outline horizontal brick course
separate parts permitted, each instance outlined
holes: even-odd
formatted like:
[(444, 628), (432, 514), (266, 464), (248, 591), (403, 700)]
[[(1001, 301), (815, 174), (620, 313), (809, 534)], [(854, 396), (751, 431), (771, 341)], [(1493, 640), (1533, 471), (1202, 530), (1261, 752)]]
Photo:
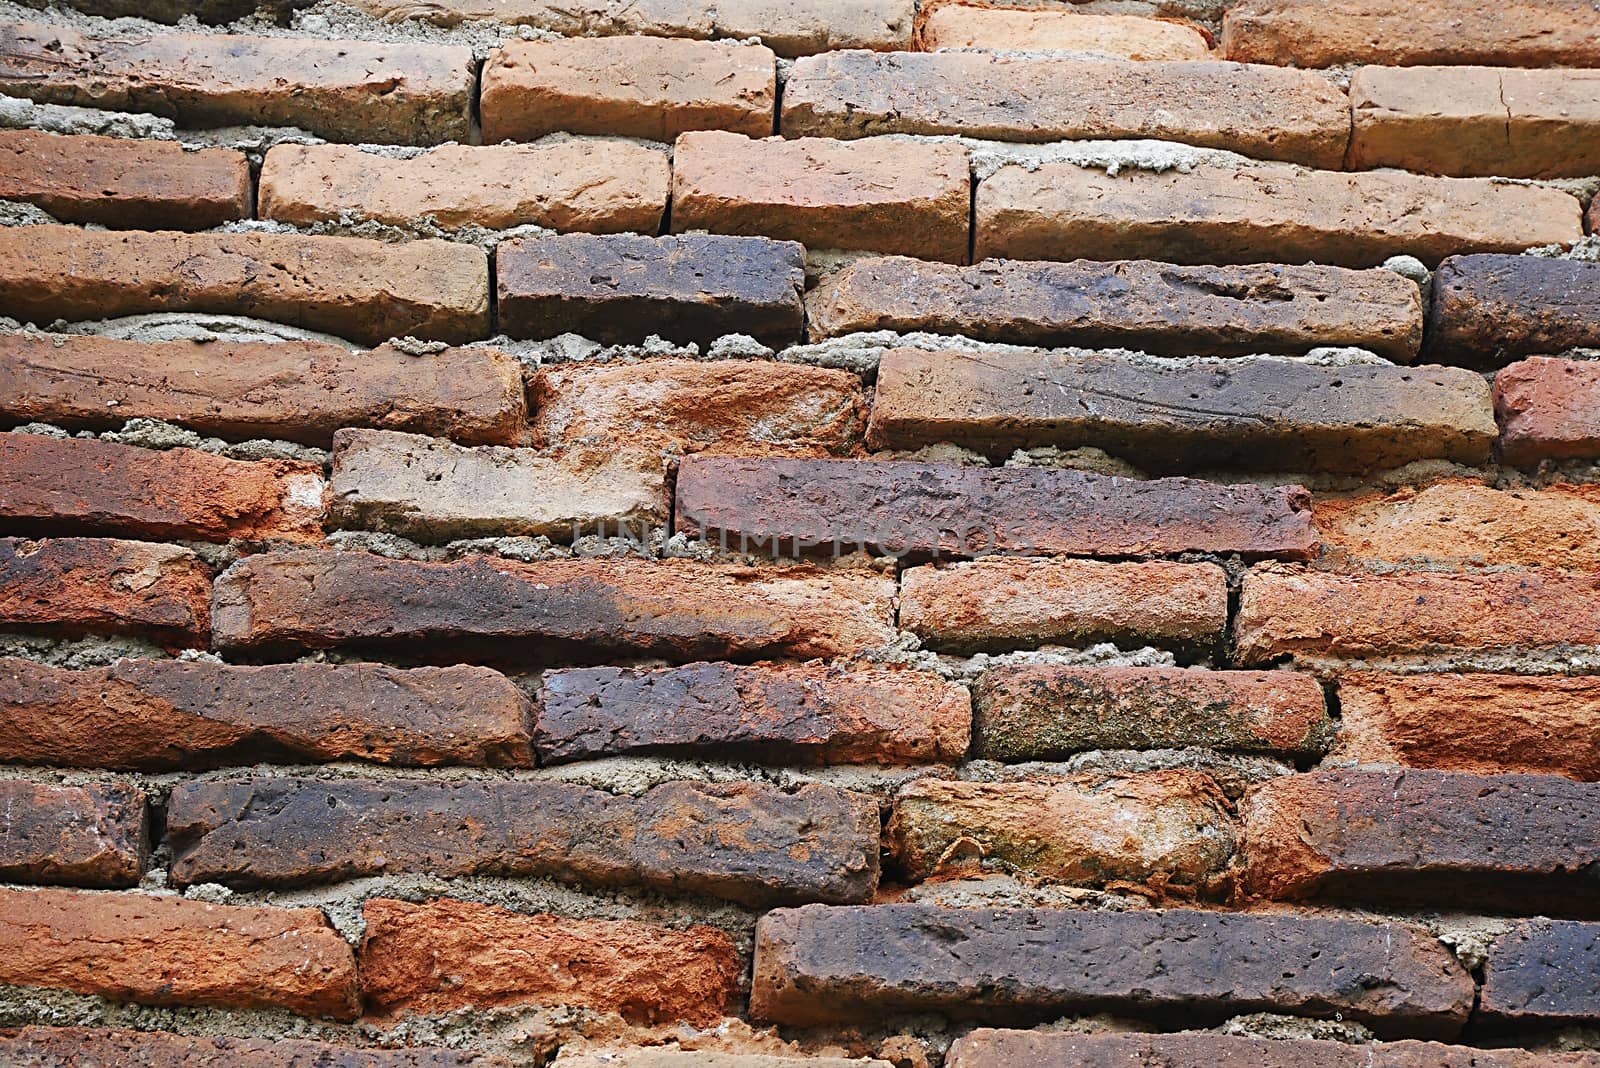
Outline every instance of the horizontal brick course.
[(1134, 60), (1202, 60), (1210, 57), (1206, 36), (1192, 26), (1173, 21), (1122, 15), (1080, 14), (1073, 10), (994, 8), (959, 2), (927, 6), (920, 32), (922, 50), (977, 48), (1000, 50), (1058, 50), (1093, 53)]
[(111, 1068), (116, 1065), (137, 1064), (144, 1068), (200, 1068), (204, 1065), (226, 1063), (232, 1068), (510, 1068), (510, 1062), (498, 1056), (436, 1047), (382, 1049), (277, 1037), (269, 1039), (190, 1036), (157, 1032), (29, 1026), (8, 1037), (0, 1037), (0, 1059), (11, 1058), (31, 1068)]
[(209, 631), (212, 574), (192, 551), (175, 546), (112, 539), (66, 538), (39, 540), (0, 538), (0, 625), (64, 635), (134, 633), (165, 642), (205, 644)]
[[(1530, 920), (1517, 925), (1489, 946), (1478, 1013), (1493, 1025), (1529, 1028), (1593, 1024), (1600, 1019), (1600, 970), (1595, 967), (1600, 955), (1600, 924), (1553, 920)], [(1600, 1054), (1587, 1055), (1600, 1063)]]
[(1450, 257), (1441, 264), (1432, 287), (1426, 348), (1431, 359), (1486, 369), (1504, 365), (1511, 358), (1533, 355), (1555, 355), (1572, 348), (1600, 346), (1600, 264), (1540, 257), (1486, 254)]
[[(0, 806), (5, 812), (4, 834), (0, 834), (0, 879), (6, 882), (94, 887), (126, 887), (136, 885), (144, 873), (148, 859), (149, 841), (145, 793), (135, 787), (115, 784), (51, 785), (18, 780), (0, 780)], [(14, 716), (9, 700), (6, 704), (8, 721)]]
[(1494, 376), (1494, 404), (1501, 428), (1499, 447), (1502, 462), (1519, 467), (1535, 467), (1543, 460), (1600, 458), (1600, 362), (1534, 357), (1508, 366)]

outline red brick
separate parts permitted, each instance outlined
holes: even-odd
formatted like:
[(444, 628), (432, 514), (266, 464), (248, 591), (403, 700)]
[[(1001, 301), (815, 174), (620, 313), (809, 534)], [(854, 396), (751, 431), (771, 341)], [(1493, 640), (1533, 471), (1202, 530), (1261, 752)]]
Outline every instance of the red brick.
[(98, 319), (157, 312), (203, 312), (252, 316), (331, 333), (368, 345), (407, 335), (458, 343), (485, 337), (489, 328), (489, 286), (486, 254), (474, 246), (438, 240), (393, 243), (355, 238), (263, 233), (98, 232), (63, 226), (27, 226), (0, 230), (0, 301), (12, 316), (45, 324), (58, 320)]
[(1503, 462), (1518, 467), (1535, 467), (1543, 460), (1588, 459), (1600, 458), (1600, 362), (1533, 357), (1503, 368), (1493, 377), (1494, 403), (1501, 430), (1499, 449)]
[(1209, 58), (1210, 50), (1205, 36), (1195, 26), (1168, 20), (1120, 15), (1081, 14), (1074, 10), (1002, 8), (960, 3), (925, 4), (919, 36), (922, 51), (970, 48), (1023, 51), (1054, 50), (1091, 53), (1134, 60), (1201, 60)]
[(230, 1068), (511, 1068), (510, 1062), (499, 1056), (432, 1047), (381, 1049), (282, 1038), (262, 1039), (187, 1036), (169, 1033), (29, 1026), (8, 1037), (0, 1036), (0, 1061), (30, 1068), (121, 1068), (136, 1064), (143, 1068), (199, 1068), (226, 1063)]
[[(5, 830), (0, 835), (0, 881), (92, 887), (125, 887), (137, 884), (145, 870), (149, 849), (146, 796), (142, 790), (126, 785), (48, 785), (19, 780), (0, 780), (0, 807), (5, 811)], [(8, 701), (6, 707), (8, 720), (14, 715)]]
[(227, 906), (169, 896), (60, 890), (0, 890), (0, 983), (59, 989), (158, 1006), (212, 1006), (246, 1009), (283, 1009), (302, 1015), (352, 1019), (360, 1011), (354, 954), (319, 909)]
[(547, 914), (524, 914), (504, 908), (444, 898), (421, 904), (379, 898), (364, 904), (366, 928), (360, 952), (362, 990), (370, 1017), (427, 1014), (531, 1005), (566, 1006), (616, 1013), (634, 1023), (686, 1022), (712, 1026), (731, 1010), (744, 974), (739, 955), (729, 934), (710, 926), (674, 930), (629, 920), (577, 919)]
[(201, 229), (252, 216), (252, 186), (248, 159), (240, 152), (218, 149), (187, 151), (178, 143), (85, 135), (63, 136), (32, 130), (0, 130), (0, 199), (33, 203), (61, 222), (98, 224), (118, 228)]
[[(1600, 970), (1594, 966), (1600, 954), (1600, 924), (1538, 919), (1520, 923), (1489, 946), (1478, 1014), (1493, 1026), (1523, 1030), (1593, 1024), (1600, 1020)], [(1589, 1053), (1584, 1064), (1600, 1063), (1600, 1053)]]
[(174, 546), (121, 540), (73, 538), (41, 540), (0, 538), (0, 624), (68, 635), (95, 633), (133, 633), (165, 642), (205, 644), (209, 631), (211, 574), (192, 551)]
[(1500, 366), (1513, 357), (1558, 353), (1580, 347), (1600, 347), (1600, 263), (1517, 255), (1487, 254), (1449, 257), (1434, 274), (1425, 349), (1429, 359), (1486, 369)]
[(489, 669), (464, 666), (404, 669), (378, 664), (296, 664), (249, 666), (153, 659), (121, 660), (109, 667), (68, 670), (17, 659), (0, 659), (0, 704), (7, 710), (8, 731), (0, 741), (0, 762), (163, 771), (270, 762), (297, 764), (352, 760), (401, 765), (531, 765), (529, 701), (510, 680)]
[(491, 52), (483, 69), (480, 106), (484, 142), (531, 141), (554, 132), (627, 136), (667, 142), (691, 130), (726, 130), (760, 137), (774, 132), (777, 69), (772, 49), (758, 45), (638, 36), (634, 37), (583, 37), (537, 41), (510, 41)]
[(965, 148), (952, 144), (876, 139), (846, 142), (817, 138), (772, 138), (756, 140), (723, 131), (682, 134), (674, 152), (672, 223), (673, 232), (702, 229), (718, 233), (757, 235), (798, 241), (811, 248), (875, 251), (962, 263), (968, 259), (970, 210), (970, 172)]

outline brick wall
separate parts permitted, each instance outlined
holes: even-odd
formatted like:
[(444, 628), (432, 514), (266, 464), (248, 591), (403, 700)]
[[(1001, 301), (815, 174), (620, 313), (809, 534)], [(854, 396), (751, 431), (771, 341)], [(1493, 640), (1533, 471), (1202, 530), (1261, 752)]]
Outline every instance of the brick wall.
[(1600, 1067), (1600, 185), (1600, 15), (1588, 0), (1101, 0), (981, 5), (973, 0), (253, 1), (0, 0), (0, 1065), (861, 1068)]

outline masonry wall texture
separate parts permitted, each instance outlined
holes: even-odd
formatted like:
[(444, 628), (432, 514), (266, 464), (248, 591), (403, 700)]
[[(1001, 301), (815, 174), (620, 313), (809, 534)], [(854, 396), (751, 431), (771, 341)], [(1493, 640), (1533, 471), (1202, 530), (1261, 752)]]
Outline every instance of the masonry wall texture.
[(1581, 0), (0, 0), (0, 1066), (26, 1068), (1010, 1068), (1600, 1068), (1600, 9)]

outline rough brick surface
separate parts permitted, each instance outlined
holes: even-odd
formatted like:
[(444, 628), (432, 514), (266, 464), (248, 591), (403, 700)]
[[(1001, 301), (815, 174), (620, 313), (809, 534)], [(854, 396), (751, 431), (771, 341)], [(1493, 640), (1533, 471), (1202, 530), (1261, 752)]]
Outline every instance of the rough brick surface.
[[(0, 807), (5, 813), (4, 833), (0, 835), (0, 879), (7, 882), (95, 887), (125, 887), (135, 885), (144, 874), (149, 844), (145, 792), (125, 785), (48, 785), (19, 780), (0, 781)], [(6, 705), (8, 721), (13, 715), (9, 700)]]
[(931, 6), (923, 19), (920, 33), (922, 50), (977, 48), (999, 50), (1057, 50), (1092, 53), (1133, 60), (1203, 60), (1210, 57), (1206, 38), (1197, 28), (1172, 21), (1121, 15), (1080, 14), (1070, 10), (997, 8), (956, 3)]
[(794, 242), (706, 234), (662, 237), (573, 235), (515, 239), (498, 247), (496, 264), (500, 329), (511, 336), (542, 339), (573, 332), (602, 342), (640, 342), (652, 333), (672, 340), (708, 343), (727, 333), (743, 333), (778, 345), (799, 340), (803, 330), (804, 248)]
[(84, 135), (63, 136), (31, 130), (0, 130), (0, 199), (34, 204), (62, 222), (99, 224), (113, 227), (203, 229), (252, 215), (252, 187), (248, 159), (240, 152), (218, 149), (189, 152), (176, 143)]
[(259, 438), (288, 440), (326, 448), (339, 427), (363, 426), (430, 434), (470, 444), (511, 444), (526, 432), (526, 407), (520, 362), (495, 350), (463, 347), (415, 357), (387, 345), (361, 353), (316, 341), (255, 342), (227, 340), (146, 342), (87, 336), (0, 335), (0, 416), (21, 423), (41, 420), (74, 429), (111, 429), (134, 417), (159, 419), (232, 440)]
[(13, 23), (0, 28), (0, 91), (42, 102), (157, 114), (175, 118), (188, 128), (244, 125), (295, 126), (330, 140), (386, 144), (426, 145), (470, 138), (474, 74), (473, 53), (465, 46), (194, 34), (90, 35), (62, 26)]
[(560, 1068), (894, 1068), (892, 1062), (876, 1059), (803, 1055), (789, 1056), (772, 1053), (715, 1052), (703, 1049), (690, 1050), (663, 1046), (614, 1047), (570, 1053), (564, 1052), (551, 1064)]
[(209, 632), (211, 574), (192, 551), (175, 546), (109, 539), (72, 538), (39, 540), (0, 538), (0, 624), (61, 634), (122, 633), (146, 634), (162, 642), (204, 643)]
[(742, 978), (742, 967), (733, 940), (720, 929), (701, 925), (680, 931), (627, 920), (576, 919), (546, 914), (528, 915), (503, 908), (445, 898), (422, 904), (386, 899), (369, 900), (364, 907), (366, 926), (360, 952), (362, 989), (368, 1015), (437, 1014), (462, 1009), (481, 1010), (520, 1005), (562, 1005), (616, 1013), (635, 1023), (684, 1021), (713, 1025), (729, 1010)]
[(1414, 360), (1422, 339), (1422, 304), (1417, 285), (1389, 271), (1358, 271), (1313, 265), (1181, 266), (1145, 261), (1054, 263), (990, 260), (965, 268), (898, 257), (859, 260), (824, 280), (806, 298), (812, 340), (869, 330), (924, 331), (1018, 344), (1126, 347), (1163, 355), (1299, 354), (1315, 347), (1348, 345), (1366, 348), (1399, 363)]
[(1198, 746), (1222, 750), (1308, 757), (1320, 754), (1330, 733), (1323, 692), (1313, 676), (1286, 672), (1217, 671), (1179, 668), (1099, 667), (1017, 664), (989, 668), (973, 686), (975, 756), (1007, 761), (1060, 760), (1075, 752), (1100, 749), (1153, 749)]
[(1536, 467), (1542, 460), (1585, 459), (1600, 457), (1600, 362), (1535, 357), (1505, 367), (1494, 376), (1494, 404), (1501, 427), (1500, 454), (1503, 462), (1520, 467)]
[(786, 136), (859, 137), (874, 134), (960, 135), (993, 140), (1039, 142), (1087, 139), (1149, 138), (1238, 151), (1251, 156), (1335, 169), (1341, 166), (1350, 134), (1349, 103), (1344, 91), (1316, 74), (1279, 68), (1210, 63), (1173, 63), (1037, 57), (999, 57), (977, 53), (936, 54), (844, 52), (798, 60), (784, 87), (781, 128)]
[(1535, 920), (1519, 924), (1489, 946), (1479, 1014), (1497, 1023), (1522, 1027), (1591, 1025), (1600, 1020), (1600, 924), (1565, 921)]
[(544, 445), (559, 446), (587, 439), (636, 442), (674, 451), (745, 455), (847, 455), (859, 445), (866, 423), (867, 407), (858, 375), (848, 371), (763, 360), (700, 360), (668, 358), (626, 363), (542, 367), (529, 385), (535, 437)]
[(676, 484), (675, 530), (728, 547), (777, 545), (789, 551), (870, 551), (921, 558), (981, 555), (993, 552), (1060, 553), (1097, 556), (1158, 556), (1191, 551), (1303, 560), (1314, 553), (1318, 537), (1310, 522), (1310, 494), (1301, 487), (1226, 486), (1179, 478), (1144, 481), (1073, 471), (1021, 467), (1001, 469), (888, 461), (691, 457), (681, 464)]
[(892, 640), (893, 579), (862, 571), (791, 567), (714, 566), (683, 561), (583, 559), (528, 563), (476, 556), (447, 564), (392, 560), (361, 553), (307, 551), (248, 557), (217, 578), (215, 599), (216, 643), (226, 649), (267, 648), (298, 644), (319, 648), (347, 644), (403, 644), (424, 655), (450, 652), (453, 646), (515, 652), (523, 658), (540, 651), (593, 656), (596, 652), (629, 650), (681, 660), (757, 656), (829, 657), (876, 648)]
[(1323, 899), (1444, 904), (1471, 901), (1475, 907), (1496, 906), (1561, 915), (1595, 915), (1600, 911), (1590, 874), (1600, 862), (1600, 787), (1550, 775), (1477, 775), (1426, 770), (1392, 771), (1333, 770), (1277, 778), (1252, 789), (1242, 804), (1245, 888), (1251, 893), (1279, 900)]
[(0, 514), (9, 530), (47, 534), (124, 534), (136, 537), (215, 541), (264, 539), (303, 542), (321, 539), (325, 483), (319, 465), (297, 461), (238, 461), (188, 447), (161, 451), (109, 442), (12, 433), (0, 435), (0, 469), (6, 472), (0, 487)]
[(404, 226), (426, 216), (447, 229), (473, 225), (497, 230), (531, 223), (561, 231), (654, 233), (659, 229), (669, 193), (670, 164), (664, 151), (624, 141), (576, 139), (533, 145), (443, 145), (406, 160), (365, 152), (353, 146), (280, 144), (267, 152), (260, 175), (260, 217), (303, 226), (348, 215)]
[(489, 669), (465, 666), (405, 669), (373, 664), (299, 664), (244, 666), (156, 659), (122, 660), (109, 667), (69, 670), (17, 659), (0, 659), (0, 704), (6, 708), (9, 729), (0, 742), (0, 761), (28, 764), (165, 771), (268, 762), (304, 764), (350, 759), (402, 765), (531, 765), (529, 702), (511, 681)]
[(1441, 178), (1391, 172), (1344, 173), (1264, 166), (1234, 167), (1201, 164), (1186, 172), (1127, 169), (1114, 176), (1103, 170), (1066, 163), (1047, 163), (1036, 168), (1006, 165), (978, 185), (975, 256), (1023, 259), (1148, 258), (1188, 264), (1310, 260), (1352, 267), (1376, 266), (1392, 255), (1411, 254), (1432, 266), (1449, 255), (1478, 252), (1517, 252), (1533, 244), (1571, 244), (1581, 236), (1580, 203), (1557, 189), (1497, 183), (1487, 179)]
[(827, 786), (807, 785), (790, 794), (765, 784), (671, 782), (636, 797), (614, 795), (576, 784), (514, 781), (463, 782), (272, 779), (182, 783), (169, 800), (168, 825), (173, 848), (172, 878), (176, 883), (219, 882), (236, 888), (300, 886), (404, 872), (450, 875), (538, 876), (602, 887), (645, 887), (673, 892), (708, 894), (754, 906), (809, 901), (852, 902), (868, 900), (878, 883), (878, 804), (869, 797)]
[(899, 1011), (936, 1011), (965, 1016), (1034, 1021), (1099, 1012), (1153, 1019), (1164, 1024), (1213, 1024), (1235, 1014), (1263, 1011), (1358, 1020), (1384, 1036), (1452, 1037), (1460, 1031), (1473, 1002), (1474, 982), (1432, 935), (1402, 926), (1286, 915), (1248, 915), (1202, 912), (948, 909), (916, 905), (882, 905), (871, 908), (805, 908), (771, 912), (758, 923), (751, 1012), (758, 1019), (799, 1026), (875, 1019)]
[(1600, 264), (1538, 257), (1488, 254), (1452, 257), (1443, 262), (1434, 277), (1426, 348), (1431, 359), (1473, 367), (1490, 368), (1503, 365), (1510, 358), (1532, 355), (1555, 355), (1572, 348), (1600, 346)]
[(1489, 388), (1480, 376), (1464, 369), (1360, 364), (1341, 366), (1271, 360), (1242, 360), (1199, 363), (1156, 363), (1116, 354), (889, 350), (882, 355), (867, 441), (870, 447), (907, 449), (948, 441), (1004, 458), (1015, 448), (1096, 446), (1152, 472), (1177, 472), (1229, 466), (1248, 469), (1370, 471), (1422, 459), (1447, 459), (1476, 466), (1487, 461), (1496, 433)]
[(533, 140), (554, 132), (627, 136), (667, 143), (686, 131), (714, 129), (761, 137), (773, 133), (776, 92), (775, 58), (771, 49), (758, 45), (638, 36), (507, 42), (491, 53), (483, 69), (480, 105), (484, 141)]
[(0, 1037), (0, 1060), (30, 1068), (118, 1068), (135, 1063), (143, 1068), (203, 1068), (224, 1063), (233, 1068), (509, 1068), (509, 1062), (497, 1056), (443, 1048), (423, 1047), (380, 1049), (284, 1038), (256, 1039), (225, 1037), (200, 1037), (154, 1032), (126, 1031), (78, 1028), (25, 1027), (10, 1037)]
[(354, 238), (262, 233), (192, 234), (164, 231), (92, 232), (64, 226), (31, 226), (0, 229), (0, 301), (14, 317), (46, 324), (58, 320), (98, 319), (157, 312), (204, 312), (243, 315), (289, 323), (372, 345), (405, 334), (455, 343), (486, 337), (490, 324), (487, 255), (471, 245), (435, 240), (394, 243)]
[(1338, 688), (1342, 716), (1336, 758), (1361, 762), (1493, 774), (1505, 772), (1562, 774), (1585, 781), (1600, 781), (1600, 737), (1592, 727), (1600, 718), (1600, 680), (1593, 677), (1525, 676), (1502, 674), (1417, 674), (1364, 673), (1341, 676)]
[(844, 143), (823, 138), (753, 139), (725, 132), (698, 132), (680, 136), (674, 153), (672, 227), (675, 232), (697, 229), (801, 241), (808, 248), (866, 250), (962, 263), (969, 257), (970, 177), (966, 150), (958, 145), (873, 139)]
[(717, 755), (779, 763), (875, 763), (956, 762), (966, 755), (971, 729), (971, 703), (965, 688), (923, 672), (865, 667), (850, 669), (813, 663), (742, 666), (706, 662), (667, 669), (623, 669), (607, 667), (553, 671), (543, 676), (533, 736), (542, 764), (629, 754)]
[(672, 507), (663, 461), (658, 454), (621, 445), (576, 448), (558, 452), (492, 446), (464, 447), (441, 439), (388, 431), (347, 429), (335, 433), (328, 519), (333, 527), (384, 531), (425, 543), (480, 537), (545, 535), (557, 541), (571, 541), (584, 532), (665, 528)]
[(248, 1009), (284, 1009), (303, 1015), (352, 1019), (360, 1009), (353, 951), (317, 908), (226, 906), (168, 896), (93, 893), (67, 890), (6, 890), (0, 895), (0, 983), (49, 987), (152, 1005), (217, 1006)]
[(990, 558), (945, 566), (917, 566), (902, 574), (900, 625), (921, 637), (927, 647), (947, 652), (977, 652), (1048, 644), (1076, 646), (1108, 641), (1130, 646), (1149, 644), (1187, 651), (1207, 651), (1220, 640), (1228, 618), (1226, 574), (1216, 565), (1163, 562), (1121, 563), (1065, 559)]

